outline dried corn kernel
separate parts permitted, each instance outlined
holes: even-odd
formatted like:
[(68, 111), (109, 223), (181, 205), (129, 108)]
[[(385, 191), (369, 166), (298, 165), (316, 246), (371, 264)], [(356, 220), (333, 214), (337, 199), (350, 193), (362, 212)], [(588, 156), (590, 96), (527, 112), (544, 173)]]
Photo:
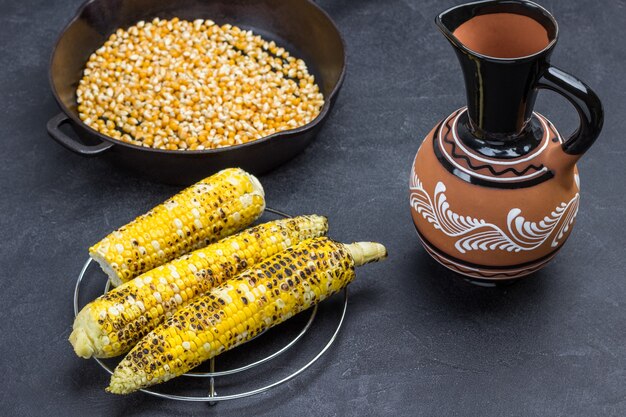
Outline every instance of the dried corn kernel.
[(220, 26), (209, 20), (186, 21), (175, 18), (171, 20), (155, 19), (151, 22), (141, 22), (125, 30), (119, 28), (89, 59), (76, 92), (80, 119), (100, 133), (135, 145), (172, 150), (194, 150), (211, 149), (249, 142), (277, 132), (305, 125), (317, 117), (325, 101), (303, 61), (292, 56), (273, 42), (267, 42), (257, 35), (230, 25)]

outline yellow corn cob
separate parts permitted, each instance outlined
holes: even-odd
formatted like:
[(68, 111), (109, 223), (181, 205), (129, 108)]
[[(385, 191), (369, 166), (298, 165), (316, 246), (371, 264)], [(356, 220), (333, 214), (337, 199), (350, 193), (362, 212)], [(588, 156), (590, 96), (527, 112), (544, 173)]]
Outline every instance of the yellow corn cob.
[(272, 221), (246, 230), (156, 268), (114, 289), (85, 306), (77, 316), (69, 339), (77, 355), (85, 358), (117, 356), (130, 350), (138, 341), (177, 309), (199, 294), (203, 293), (260, 261), (304, 240), (324, 235), (328, 228), (326, 217), (312, 215)]
[(368, 242), (345, 245), (323, 237), (308, 240), (271, 257), (192, 301), (142, 339), (116, 368), (107, 391), (118, 394), (124, 394), (171, 379), (188, 371), (202, 362), (249, 340), (262, 331), (279, 323), (325, 299), (345, 287), (355, 276), (354, 268), (365, 263), (382, 259), (387, 254), (383, 245)]
[(243, 229), (259, 217), (265, 208), (264, 193), (262, 186), (254, 176), (238, 168), (224, 170), (193, 185), (126, 225), (113, 232), (89, 249), (90, 256), (97, 261), (109, 277), (113, 285), (116, 286), (183, 254), (204, 246)]

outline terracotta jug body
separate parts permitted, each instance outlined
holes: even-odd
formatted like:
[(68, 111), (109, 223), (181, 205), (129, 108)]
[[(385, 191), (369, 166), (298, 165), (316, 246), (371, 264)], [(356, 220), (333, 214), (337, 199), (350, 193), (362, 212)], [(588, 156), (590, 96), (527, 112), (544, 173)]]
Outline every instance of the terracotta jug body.
[[(542, 7), (532, 2), (519, 0), (494, 1), (488, 0), (454, 7), (438, 15), (435, 22), (453, 47), (460, 62), (467, 93), (467, 106), (457, 110), (439, 122), (425, 138), (416, 155), (410, 177), (410, 203), (413, 220), (423, 246), (438, 262), (477, 283), (490, 284), (525, 276), (545, 266), (557, 253), (571, 233), (579, 206), (580, 184), (576, 162), (598, 137), (603, 123), (602, 105), (596, 94), (582, 81), (550, 64), (550, 57), (558, 37), (558, 26), (553, 16)], [(578, 112), (581, 124), (571, 137), (563, 138), (547, 118), (532, 110), (539, 89), (548, 89), (563, 95)]]

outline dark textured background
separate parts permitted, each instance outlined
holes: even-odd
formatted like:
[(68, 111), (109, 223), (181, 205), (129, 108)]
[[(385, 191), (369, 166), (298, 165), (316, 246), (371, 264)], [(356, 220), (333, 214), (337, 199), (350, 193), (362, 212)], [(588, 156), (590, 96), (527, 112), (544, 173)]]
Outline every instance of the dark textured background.
[[(500, 290), (471, 287), (432, 261), (418, 245), (408, 212), (407, 187), (409, 166), (422, 138), (439, 119), (464, 104), (460, 70), (452, 51), (433, 25), (433, 16), (456, 1), (322, 0), (322, 5), (337, 22), (347, 41), (348, 73), (334, 112), (316, 142), (293, 161), (263, 178), (269, 204), (292, 213), (324, 213), (330, 216), (333, 237), (345, 240), (378, 239), (387, 245), (391, 256), (385, 263), (366, 267), (353, 287), (346, 325), (334, 347), (303, 376), (265, 395), (210, 408), (206, 405), (174, 403), (137, 394), (122, 398), (104, 393), (107, 377), (94, 362), (76, 359), (67, 340), (72, 320), (71, 296), (75, 278), (85, 259), (87, 247), (115, 226), (119, 226), (178, 190), (174, 187), (153, 184), (116, 170), (104, 160), (77, 157), (54, 143), (45, 132), (45, 122), (58, 111), (47, 83), (47, 62), (56, 36), (81, 1), (0, 1), (0, 91), (3, 99), (0, 109), (0, 233), (0, 306), (1, 414), (25, 416), (168, 415), (315, 415), (552, 416), (626, 416), (625, 199), (626, 51), (620, 40), (626, 37), (626, 3), (622, 1), (543, 1), (560, 22), (561, 37), (552, 62), (586, 80), (602, 97), (606, 111), (605, 127), (599, 141), (581, 161), (582, 201), (574, 233), (564, 249), (547, 268), (521, 283)], [(561, 99), (543, 91), (536, 108), (550, 117), (565, 135), (575, 125), (574, 111)], [(253, 374), (250, 384), (290, 371), (292, 362), (311, 356), (316, 335), (328, 330), (332, 321), (320, 321), (319, 332), (299, 346), (297, 353), (263, 375)]]

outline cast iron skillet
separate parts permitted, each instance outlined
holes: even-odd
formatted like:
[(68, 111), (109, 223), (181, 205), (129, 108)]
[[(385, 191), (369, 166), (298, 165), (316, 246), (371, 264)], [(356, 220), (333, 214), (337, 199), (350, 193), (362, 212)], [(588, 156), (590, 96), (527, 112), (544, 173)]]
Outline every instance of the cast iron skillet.
[[(75, 16), (59, 36), (51, 58), (49, 78), (53, 93), (62, 111), (48, 122), (47, 129), (52, 138), (65, 147), (83, 156), (107, 155), (112, 161), (141, 173), (154, 180), (176, 184), (189, 184), (223, 168), (238, 166), (256, 174), (261, 174), (289, 160), (306, 147), (320, 129), (334, 102), (343, 80), (345, 69), (344, 43), (336, 26), (325, 12), (309, 0), (89, 0), (79, 8)], [(109, 35), (118, 28), (130, 26), (141, 20), (151, 20), (155, 17), (192, 20), (200, 18), (214, 20), (217, 24), (229, 23), (249, 29), (269, 40), (275, 40), (292, 54), (304, 60), (315, 77), (325, 100), (324, 106), (316, 119), (304, 126), (271, 135), (253, 142), (214, 150), (188, 151), (168, 151), (142, 147), (122, 142), (101, 134), (80, 121), (77, 112), (76, 89), (88, 57), (107, 40)], [(80, 140), (76, 140), (59, 129), (63, 123), (70, 123)]]

